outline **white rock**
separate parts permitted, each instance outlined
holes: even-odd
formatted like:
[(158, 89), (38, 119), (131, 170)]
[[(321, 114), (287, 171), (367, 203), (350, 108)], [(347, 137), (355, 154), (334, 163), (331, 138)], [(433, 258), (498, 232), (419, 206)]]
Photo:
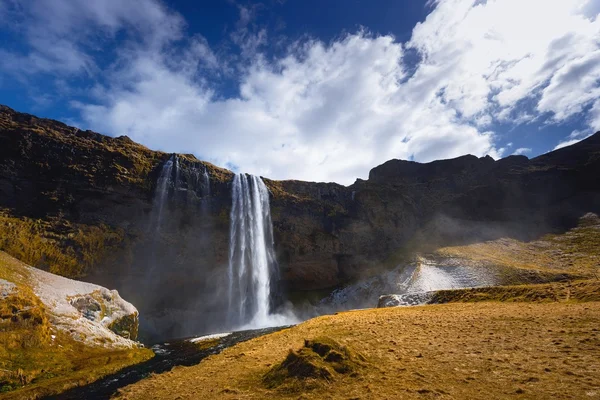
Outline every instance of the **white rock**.
[(0, 300), (4, 299), (10, 295), (16, 289), (16, 285), (14, 283), (7, 281), (3, 279), (0, 279)]
[(25, 266), (30, 274), (30, 283), (35, 293), (48, 308), (50, 321), (56, 328), (67, 332), (75, 339), (90, 345), (94, 345), (106, 347), (138, 347), (139, 343), (118, 335), (109, 328), (112, 323), (128, 316), (138, 319), (138, 311), (134, 306), (121, 298), (116, 290), (109, 290), (98, 285), (74, 280), (55, 275), (29, 266)]
[(189, 340), (190, 342), (195, 343), (196, 343), (209, 340), (219, 339), (230, 335), (232, 333), (218, 333), (220, 334), (205, 335), (207, 336), (197, 337)]

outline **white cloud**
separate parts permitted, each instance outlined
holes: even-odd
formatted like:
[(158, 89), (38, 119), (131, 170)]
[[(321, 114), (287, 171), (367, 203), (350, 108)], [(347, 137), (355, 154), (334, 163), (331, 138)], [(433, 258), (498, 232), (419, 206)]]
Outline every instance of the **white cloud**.
[[(600, 85), (597, 84), (600, 80), (600, 48), (595, 51), (593, 51), (567, 63), (555, 73), (551, 80), (549, 85), (543, 90), (541, 99), (538, 105), (538, 110), (543, 111), (553, 111), (555, 120), (563, 120), (575, 114), (581, 113), (584, 107), (600, 97)], [(600, 40), (600, 34), (597, 39)]]
[(600, 131), (600, 99), (595, 101), (592, 107), (589, 112), (588, 118), (588, 122), (590, 127), (593, 131)]
[(581, 139), (586, 138), (590, 136), (592, 132), (589, 130), (582, 130), (584, 131), (579, 130), (575, 130), (571, 132), (571, 134), (567, 137), (570, 139)]
[(513, 113), (520, 101), (538, 94), (540, 98), (536, 108), (538, 112), (553, 112), (555, 121), (561, 121), (582, 110), (583, 106), (598, 97), (600, 19), (590, 15), (592, 3), (598, 5), (599, 0), (565, 0), (549, 2), (545, 0), (490, 0), (483, 2), (456, 0), (438, 1), (438, 7), (427, 17), (426, 21), (416, 26), (410, 44), (422, 50), (426, 55), (425, 62), (432, 65), (453, 65), (446, 77), (445, 99), (467, 117), (490, 111), (499, 120), (522, 123), (535, 117), (522, 112), (517, 117)]
[(530, 148), (518, 148), (511, 154), (516, 155), (521, 155), (529, 153), (531, 153), (532, 149)]
[[(114, 135), (126, 134), (146, 145), (167, 151), (190, 152), (221, 165), (235, 166), (244, 171), (282, 179), (332, 180), (348, 184), (358, 177), (366, 177), (369, 169), (393, 157), (425, 161), (467, 154), (501, 156), (506, 149), (495, 147), (494, 123), (500, 121), (517, 125), (539, 119), (556, 124), (583, 112), (590, 127), (600, 126), (600, 103), (598, 93), (599, 18), (594, 16), (596, 0), (565, 0), (550, 2), (545, 0), (431, 1), (434, 8), (426, 20), (415, 27), (411, 41), (403, 45), (390, 36), (375, 36), (363, 31), (343, 36), (329, 43), (304, 39), (290, 45), (286, 54), (275, 60), (262, 54), (268, 32), (252, 24), (252, 9), (241, 7), (239, 29), (231, 35), (245, 66), (238, 70), (239, 97), (223, 98), (215, 89), (210, 75), (229, 69), (201, 37), (185, 41), (184, 50), (168, 45), (181, 37), (184, 24), (181, 17), (154, 0), (136, 0), (136, 7), (117, 1), (99, 2), (83, 12), (83, 22), (74, 22), (74, 9), (82, 0), (42, 3), (58, 21), (31, 14), (32, 32), (44, 32), (41, 22), (50, 24), (49, 36), (66, 42), (64, 56), (59, 64), (29, 36), (33, 51), (26, 57), (40, 57), (37, 68), (97, 73), (97, 63), (89, 55), (87, 42), (68, 40), (76, 31), (98, 44), (98, 31), (106, 41), (124, 30), (131, 37), (145, 38), (118, 51), (115, 64), (101, 72), (108, 83), (94, 88), (95, 101), (75, 104), (87, 126)], [(402, 61), (406, 46), (417, 48), (423, 58), (412, 75), (406, 73)], [(132, 17), (130, 6), (143, 11)], [(63, 15), (55, 3), (70, 10)], [(165, 27), (149, 33), (146, 27)], [(531, 149), (521, 148), (515, 152), (525, 153)]]
[(399, 61), (403, 53), (402, 46), (390, 37), (373, 37), (361, 33), (347, 36), (329, 46), (317, 41), (299, 44), (290, 54), (274, 63), (255, 62), (240, 83), (241, 98), (222, 100), (215, 99), (211, 92), (195, 85), (190, 76), (172, 70), (153, 59), (140, 59), (128, 68), (127, 75), (115, 77), (114, 82), (123, 82), (111, 87), (99, 98), (101, 105), (78, 104), (84, 118), (91, 126), (116, 134), (126, 134), (148, 145), (171, 151), (192, 151), (221, 165), (234, 165), (243, 170), (276, 178), (298, 178), (314, 180), (333, 180), (349, 184), (358, 176), (365, 177), (370, 168), (391, 158), (412, 158), (423, 161), (458, 156), (466, 153), (499, 155), (492, 144), (493, 136), (459, 120), (454, 110), (443, 104), (429, 75), (421, 71), (403, 85), (399, 83), (405, 73)]
[(157, 51), (166, 43), (180, 37), (184, 22), (180, 16), (170, 11), (159, 0), (106, 0), (98, 1), (76, 0), (32, 0), (25, 6), (11, 0), (0, 0), (0, 13), (11, 16), (13, 20), (8, 26), (27, 39), (29, 51), (22, 53), (0, 49), (0, 64), (4, 70), (22, 76), (35, 73), (82, 74), (92, 75), (100, 72), (93, 55), (112, 39), (121, 32), (128, 33), (126, 45), (132, 47), (142, 47), (147, 50)]
[(249, 59), (256, 56), (260, 48), (267, 44), (267, 33), (266, 29), (253, 27), (252, 24), (256, 17), (257, 9), (261, 7), (257, 4), (252, 7), (248, 6), (243, 6), (238, 4), (237, 6), (239, 11), (239, 19), (236, 25), (236, 30), (230, 35), (233, 42), (239, 46), (242, 58)]

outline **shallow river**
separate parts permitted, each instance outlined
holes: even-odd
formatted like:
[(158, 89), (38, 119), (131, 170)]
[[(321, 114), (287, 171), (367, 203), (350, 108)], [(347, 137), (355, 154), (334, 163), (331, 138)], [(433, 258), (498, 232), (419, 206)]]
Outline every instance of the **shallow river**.
[(219, 353), (226, 348), (247, 340), (286, 328), (284, 327), (276, 327), (263, 329), (234, 332), (219, 339), (217, 344), (209, 348), (200, 350), (198, 346), (187, 339), (182, 339), (155, 345), (151, 347), (155, 354), (153, 358), (145, 362), (123, 369), (115, 374), (109, 375), (91, 384), (71, 389), (59, 395), (46, 397), (45, 399), (67, 400), (76, 399), (97, 400), (108, 399), (121, 388), (139, 381), (154, 373), (160, 373), (168, 371), (178, 365), (189, 366), (198, 364), (201, 360), (210, 355)]

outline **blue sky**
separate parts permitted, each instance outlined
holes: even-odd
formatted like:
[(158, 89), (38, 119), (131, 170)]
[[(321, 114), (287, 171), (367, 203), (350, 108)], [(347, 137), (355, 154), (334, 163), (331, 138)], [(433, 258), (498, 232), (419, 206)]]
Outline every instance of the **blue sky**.
[(600, 128), (600, 0), (426, 0), (266, 0), (261, 2), (166, 0), (29, 0), (26, 5), (18, 0), (0, 0), (0, 102), (20, 111), (48, 117), (113, 136), (127, 135), (153, 149), (190, 153), (221, 166), (275, 178), (332, 181), (348, 184), (358, 177), (366, 178), (369, 169), (394, 157), (427, 162), (469, 153), (497, 158), (517, 153), (532, 157), (584, 138)]

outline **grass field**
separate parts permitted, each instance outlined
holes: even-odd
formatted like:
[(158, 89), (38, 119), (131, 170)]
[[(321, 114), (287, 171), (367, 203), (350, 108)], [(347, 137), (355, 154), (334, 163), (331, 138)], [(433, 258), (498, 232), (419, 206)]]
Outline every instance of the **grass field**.
[[(498, 302), (458, 303), (402, 308), (374, 309), (342, 313), (316, 318), (294, 327), (237, 345), (192, 367), (179, 367), (170, 372), (152, 377), (121, 390), (119, 399), (267, 399), (424, 399), (537, 398), (541, 399), (572, 398), (600, 398), (600, 302), (578, 302), (570, 300), (558, 302)], [(359, 357), (351, 373), (337, 372), (334, 360), (328, 364), (327, 356), (317, 357), (306, 342), (329, 342)], [(274, 373), (278, 384), (273, 384)]]

